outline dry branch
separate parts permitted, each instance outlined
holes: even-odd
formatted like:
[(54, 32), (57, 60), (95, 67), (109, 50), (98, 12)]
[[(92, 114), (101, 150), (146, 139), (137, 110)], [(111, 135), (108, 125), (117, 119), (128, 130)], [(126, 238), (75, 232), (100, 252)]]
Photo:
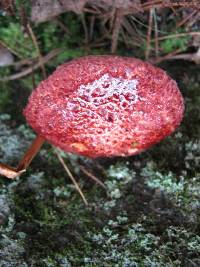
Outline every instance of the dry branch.
[[(41, 62), (37, 62), (30, 67), (18, 73), (2, 78), (0, 78), (0, 81), (7, 81), (16, 80), (28, 75), (37, 69), (41, 66)], [(60, 48), (59, 49), (55, 49), (51, 51), (51, 52), (44, 56), (43, 56), (42, 60), (43, 64), (45, 64), (53, 58), (59, 54), (64, 50)]]
[(35, 35), (29, 23), (27, 26), (27, 27), (29, 34), (32, 40), (37, 52), (40, 66), (43, 74), (43, 78), (46, 78), (47, 77), (46, 72), (42, 58), (42, 57), (39, 47), (36, 36)]
[(75, 179), (67, 166), (62, 157), (58, 149), (55, 148), (54, 151), (58, 159), (66, 172), (73, 183), (76, 189), (79, 193), (82, 198), (85, 205), (86, 205), (87, 207), (88, 203), (81, 189)]

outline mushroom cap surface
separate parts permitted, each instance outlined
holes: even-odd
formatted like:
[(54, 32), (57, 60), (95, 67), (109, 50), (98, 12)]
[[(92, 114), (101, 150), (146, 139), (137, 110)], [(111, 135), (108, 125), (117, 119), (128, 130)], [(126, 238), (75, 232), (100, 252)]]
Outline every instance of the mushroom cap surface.
[(58, 67), (55, 72), (44, 81), (34, 90), (29, 98), (29, 102), (24, 110), (24, 114), (28, 123), (36, 132), (51, 143), (65, 151), (79, 154), (94, 158), (98, 157), (125, 156), (137, 154), (155, 144), (173, 132), (179, 125), (182, 119), (184, 110), (184, 104), (182, 96), (175, 81), (173, 80), (162, 70), (138, 59), (118, 56), (86, 56), (66, 63)]

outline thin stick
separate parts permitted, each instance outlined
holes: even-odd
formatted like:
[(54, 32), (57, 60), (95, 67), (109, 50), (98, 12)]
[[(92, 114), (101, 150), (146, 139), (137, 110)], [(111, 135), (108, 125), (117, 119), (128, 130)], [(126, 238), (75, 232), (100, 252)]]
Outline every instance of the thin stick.
[(145, 59), (148, 60), (151, 47), (150, 48), (151, 44), (150, 45), (151, 41), (151, 35), (152, 29), (153, 13), (153, 9), (150, 9), (149, 14), (148, 30), (147, 32), (146, 43), (147, 44), (146, 47), (145, 55)]
[[(41, 64), (42, 63), (38, 62), (26, 69), (21, 72), (15, 74), (2, 78), (0, 78), (0, 81), (6, 81), (15, 80), (23, 77), (30, 74), (31, 73), (41, 66)], [(44, 64), (45, 64), (54, 57), (61, 53), (64, 50), (60, 48), (56, 49), (55, 49), (50, 52), (42, 58), (43, 65)]]
[(45, 141), (46, 140), (42, 137), (38, 135), (34, 140), (33, 142), (19, 163), (17, 169), (17, 171), (25, 171), (38, 152)]
[[(200, 35), (200, 31), (196, 32), (198, 31), (194, 32), (190, 32), (180, 33), (164, 36), (158, 37), (159, 42), (160, 40), (171, 39), (179, 37), (190, 36), (198, 36)], [(151, 42), (155, 42), (157, 40), (153, 39), (152, 38)]]
[(113, 29), (112, 34), (111, 41), (112, 39), (111, 48), (111, 53), (114, 53), (116, 51), (118, 42), (119, 35), (120, 31), (123, 18), (124, 14), (123, 13), (120, 9), (116, 9), (115, 16), (115, 20)]
[(196, 53), (192, 53), (182, 54), (174, 55), (166, 59), (167, 60), (181, 59), (195, 62), (196, 64), (200, 64), (200, 48), (199, 48)]
[(179, 1), (172, 3), (171, 1), (167, 1), (166, 3), (163, 1), (150, 1), (146, 2), (140, 5), (144, 12), (145, 11), (152, 8), (152, 6), (156, 7), (157, 8), (164, 8), (171, 7), (169, 8), (176, 7), (187, 7), (187, 8), (191, 7), (198, 8), (199, 6), (199, 2), (197, 1)]
[(87, 175), (87, 176), (93, 180), (98, 184), (104, 188), (105, 190), (106, 188), (106, 187), (103, 182), (101, 182), (98, 178), (88, 171), (82, 166), (80, 166), (81, 171)]
[(44, 79), (45, 77), (46, 79), (47, 74), (46, 76), (46, 72), (42, 58), (42, 56), (40, 52), (39, 46), (35, 35), (30, 25), (31, 24), (27, 24), (27, 28), (29, 32), (31, 38), (36, 49), (38, 55), (39, 63), (40, 64)]
[(20, 55), (14, 50), (9, 46), (7, 45), (9, 44), (7, 44), (1, 40), (0, 41), (0, 45), (1, 45), (7, 49), (13, 54), (19, 58), (22, 59), (22, 56)]
[(173, 51), (162, 57), (154, 58), (153, 60), (153, 58), (149, 60), (152, 64), (157, 64), (163, 61), (171, 59), (171, 57), (181, 52), (182, 50), (183, 49), (178, 49), (174, 51)]
[(142, 6), (143, 8), (147, 6), (151, 6), (156, 4), (160, 4), (161, 0), (152, 0), (154, 1), (149, 1), (142, 4)]
[(90, 20), (89, 34), (89, 38), (91, 41), (93, 37), (94, 29), (95, 17), (93, 14)]
[(153, 9), (154, 24), (154, 28), (155, 40), (155, 53), (157, 59), (159, 54), (159, 49), (158, 34), (158, 26), (157, 22), (156, 9)]
[(56, 24), (57, 22), (57, 24), (65, 33), (69, 35), (70, 34), (69, 30), (64, 23), (62, 23), (59, 19), (55, 18), (54, 20)]
[(182, 20), (178, 23), (177, 22), (176, 29), (180, 27), (192, 18), (195, 14), (196, 12), (197, 14), (197, 10), (195, 10), (191, 13), (187, 15), (189, 16), (187, 16)]
[(88, 35), (88, 30), (86, 22), (85, 16), (83, 13), (81, 16), (81, 21), (82, 23), (85, 36), (85, 38), (84, 43), (87, 44), (89, 40)]
[(85, 205), (86, 205), (87, 207), (88, 203), (82, 191), (72, 174), (68, 168), (62, 157), (57, 149), (54, 149), (54, 151), (60, 162), (67, 173), (69, 177), (72, 181), (74, 183), (75, 187), (81, 196)]

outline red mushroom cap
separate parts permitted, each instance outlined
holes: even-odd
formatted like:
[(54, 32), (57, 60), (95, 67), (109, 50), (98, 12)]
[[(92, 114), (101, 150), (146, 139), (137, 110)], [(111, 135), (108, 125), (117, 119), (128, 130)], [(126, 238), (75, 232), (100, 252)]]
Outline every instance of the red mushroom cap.
[(124, 156), (136, 154), (150, 147), (172, 133), (179, 124), (183, 116), (184, 106), (183, 99), (175, 81), (170, 78), (164, 71), (138, 59), (116, 56), (89, 56), (76, 59), (71, 61), (58, 67), (56, 71), (46, 80), (40, 83), (29, 98), (29, 102), (24, 111), (27, 121), (37, 133), (53, 144), (68, 152), (76, 153), (91, 157)]

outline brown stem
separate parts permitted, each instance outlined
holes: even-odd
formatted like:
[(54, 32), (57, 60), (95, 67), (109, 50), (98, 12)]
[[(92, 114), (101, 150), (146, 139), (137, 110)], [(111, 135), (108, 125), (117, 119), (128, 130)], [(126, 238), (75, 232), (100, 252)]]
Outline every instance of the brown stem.
[(24, 172), (25, 171), (17, 171), (17, 169), (15, 168), (13, 168), (7, 165), (0, 163), (0, 175), (4, 176), (8, 178), (13, 179), (20, 175), (20, 174)]
[(29, 165), (36, 155), (38, 151), (39, 151), (45, 140), (43, 137), (39, 136), (37, 136), (34, 140), (33, 142), (19, 163), (17, 168), (14, 168), (7, 165), (3, 164), (0, 163), (0, 175), (2, 175), (8, 178), (13, 179), (25, 172)]
[(34, 140), (33, 142), (21, 160), (18, 165), (17, 170), (18, 171), (26, 170), (28, 166), (29, 166), (31, 162), (38, 152), (45, 141), (46, 140), (42, 137), (38, 135)]

